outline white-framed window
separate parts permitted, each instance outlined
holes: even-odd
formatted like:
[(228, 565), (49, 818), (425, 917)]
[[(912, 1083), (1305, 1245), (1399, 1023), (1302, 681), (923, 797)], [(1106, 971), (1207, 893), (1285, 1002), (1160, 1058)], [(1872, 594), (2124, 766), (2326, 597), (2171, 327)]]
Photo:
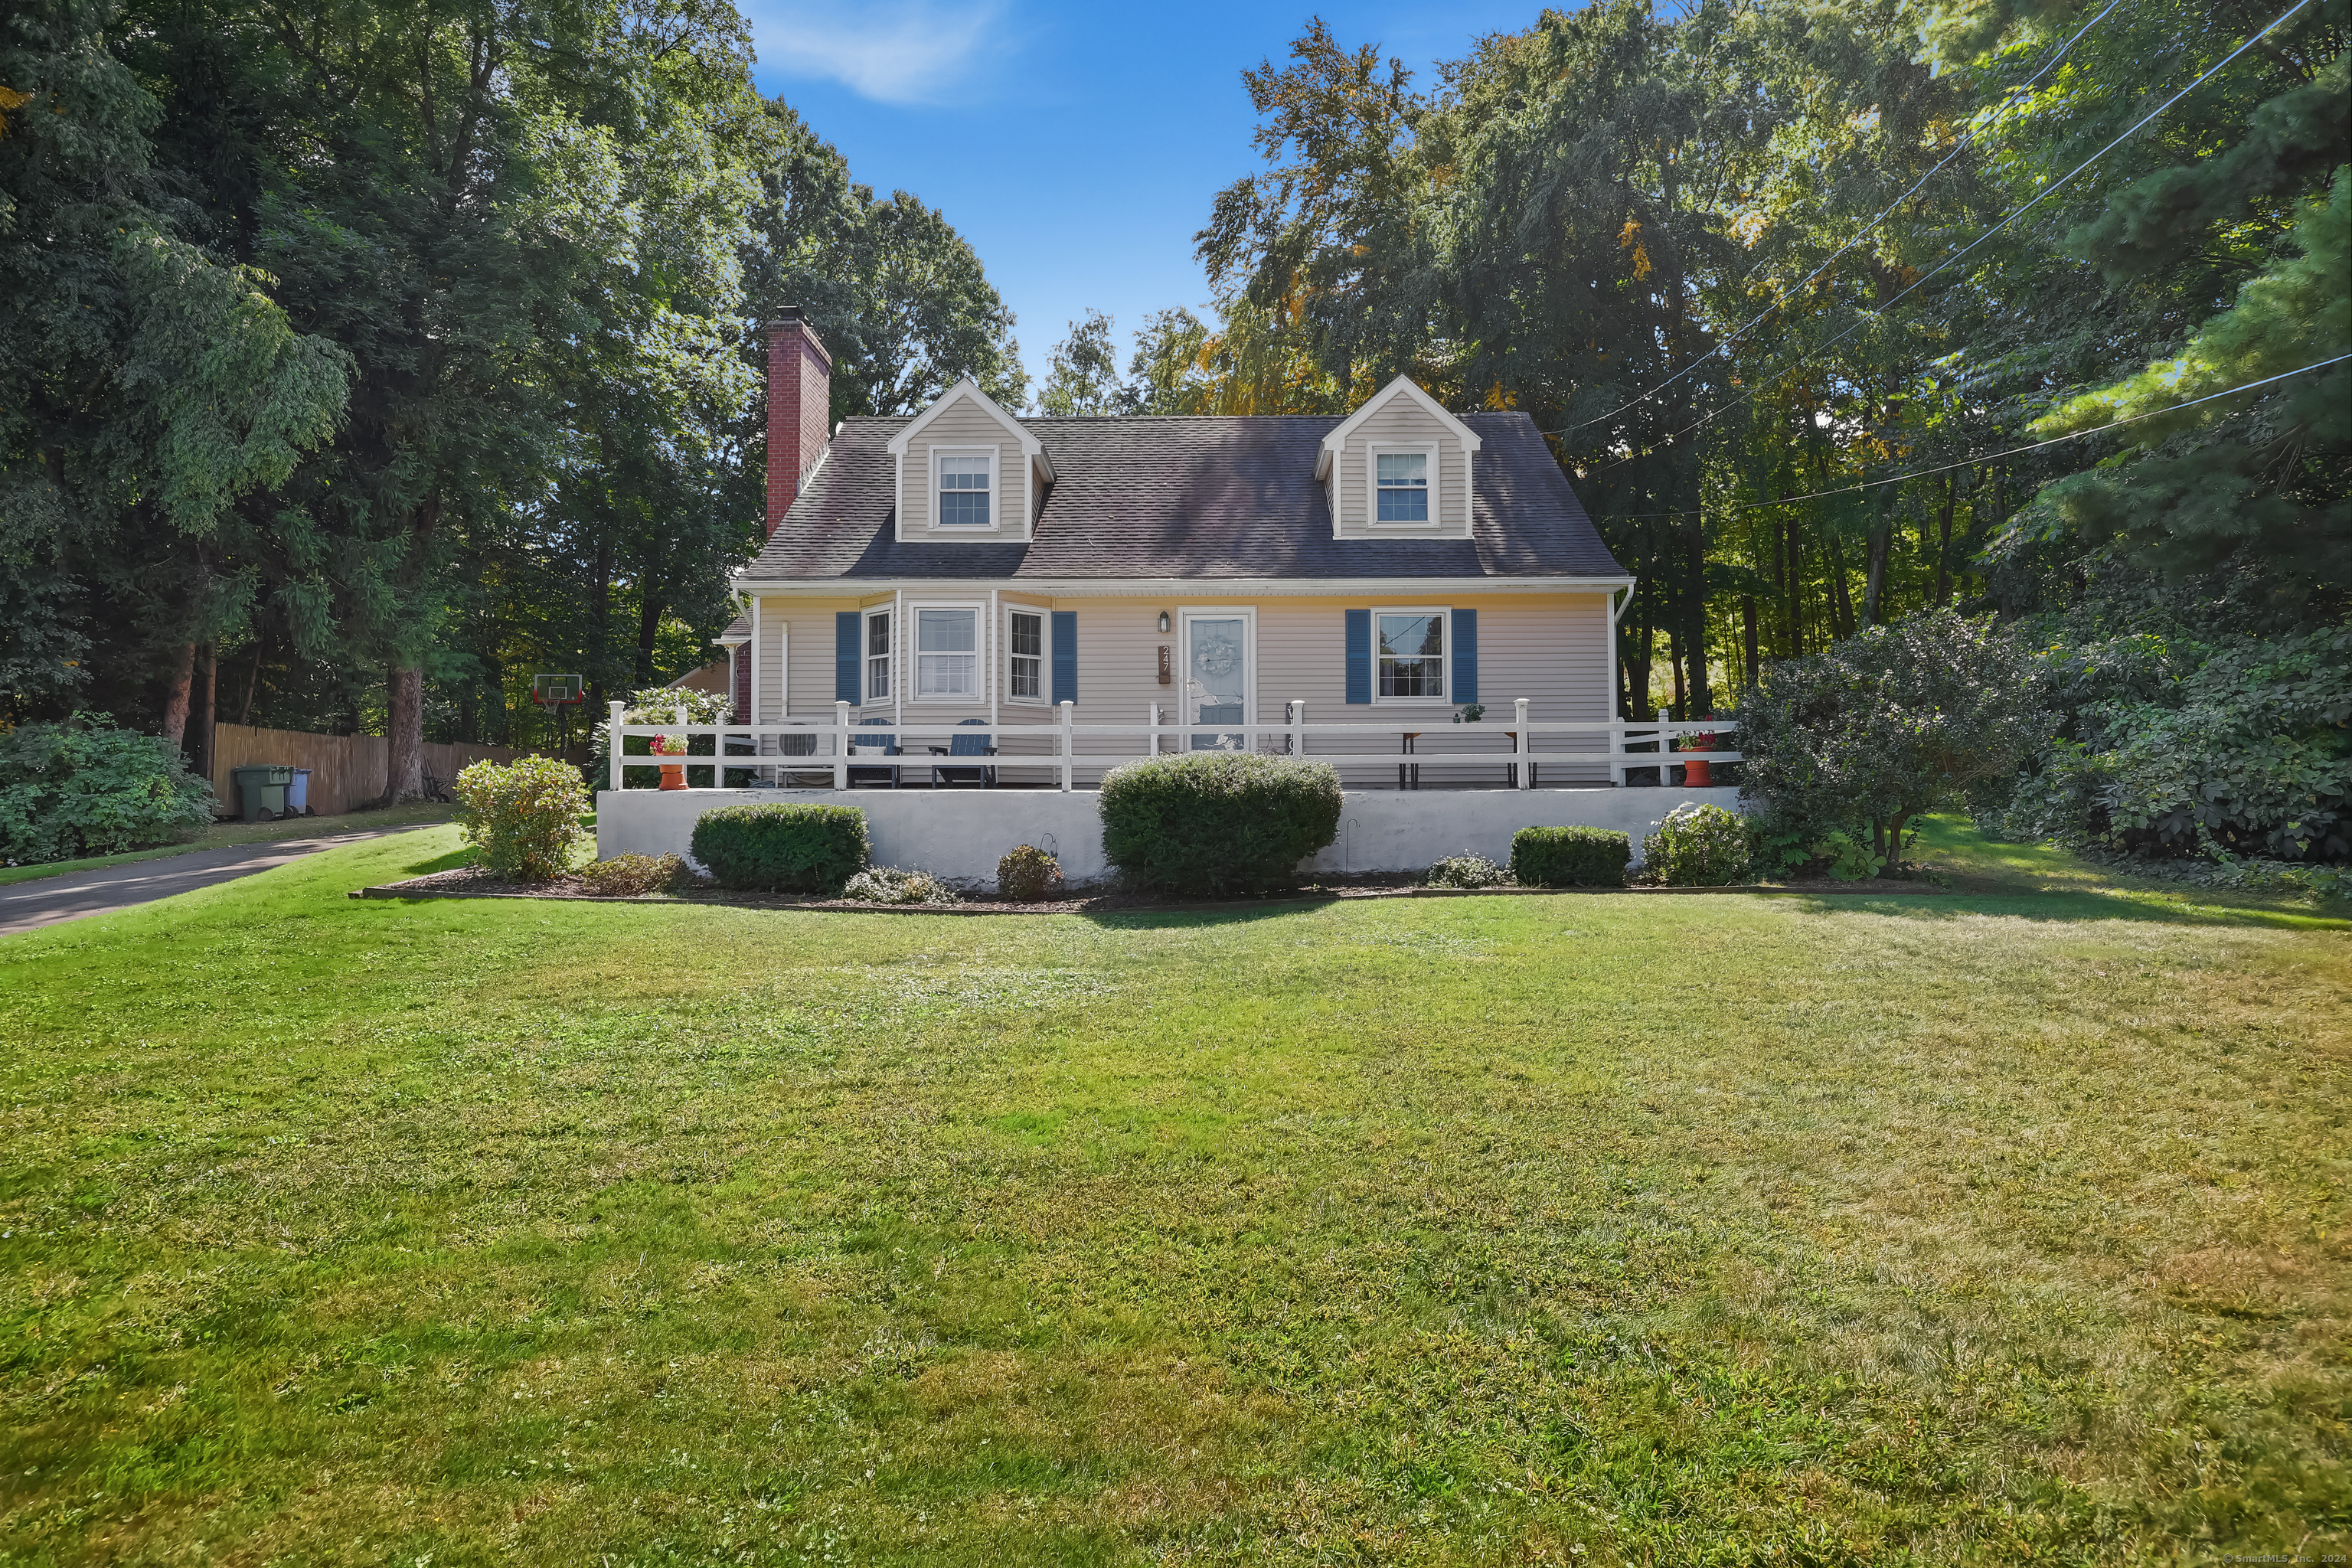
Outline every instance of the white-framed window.
[(1376, 526), (1429, 526), (1439, 519), (1439, 506), (1436, 489), (1438, 447), (1433, 445), (1407, 447), (1375, 447), (1369, 452), (1368, 482), (1370, 498), (1370, 521)]
[(1375, 702), (1444, 702), (1449, 689), (1449, 610), (1443, 607), (1376, 608), (1372, 613), (1375, 671)]
[(892, 671), (893, 668), (892, 614), (887, 608), (868, 612), (866, 617), (865, 666), (865, 702), (871, 703), (889, 700), (893, 694)]
[(993, 500), (998, 455), (995, 447), (932, 447), (932, 458), (935, 470), (936, 527), (961, 529), (992, 529), (995, 525)]
[(976, 702), (981, 698), (979, 626), (982, 610), (976, 605), (917, 605), (908, 607), (914, 625), (915, 685), (911, 699), (919, 701)]
[(1045, 701), (1046, 611), (1012, 608), (1007, 611), (1006, 641), (1008, 655), (1006, 699), (1018, 702), (1042, 702)]

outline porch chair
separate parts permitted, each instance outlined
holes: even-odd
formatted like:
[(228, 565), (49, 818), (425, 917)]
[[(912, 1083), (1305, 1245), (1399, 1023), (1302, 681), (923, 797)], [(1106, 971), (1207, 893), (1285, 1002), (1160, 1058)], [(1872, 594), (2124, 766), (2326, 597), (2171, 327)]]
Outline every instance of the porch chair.
[[(862, 783), (879, 783), (893, 790), (901, 786), (901, 769), (898, 764), (886, 765), (851, 765), (845, 770), (848, 787), (856, 788)], [(902, 754), (896, 734), (883, 734), (870, 738), (859, 737), (854, 743), (859, 746), (879, 745), (883, 749), (882, 754), (894, 757)], [(890, 720), (878, 716), (861, 720), (857, 727), (863, 730), (890, 724)]]
[[(949, 767), (934, 765), (932, 774), (935, 787), (960, 786), (994, 788), (997, 783), (997, 770), (992, 766)], [(951, 737), (949, 747), (929, 746), (929, 754), (954, 757), (994, 757), (998, 752), (992, 736), (959, 734)], [(960, 721), (958, 728), (984, 725), (986, 721), (974, 718)]]

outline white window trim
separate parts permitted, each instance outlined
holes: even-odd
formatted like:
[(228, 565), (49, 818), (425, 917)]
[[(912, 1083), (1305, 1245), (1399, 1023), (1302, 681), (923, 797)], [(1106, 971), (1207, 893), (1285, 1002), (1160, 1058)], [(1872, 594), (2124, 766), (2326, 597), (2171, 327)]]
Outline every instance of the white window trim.
[[(1177, 614), (1177, 658), (1173, 726), (1184, 733), (1222, 731), (1221, 725), (1192, 723), (1184, 718), (1183, 682), (1190, 665), (1190, 623), (1195, 619), (1243, 619), (1244, 623), (1244, 657), (1249, 671), (1244, 689), (1244, 726), (1255, 722), (1259, 706), (1255, 691), (1261, 677), (1256, 645), (1256, 607), (1253, 605), (1199, 605), (1179, 607)], [(1180, 750), (1190, 750), (1190, 742), (1180, 742)]]
[[(1051, 706), (1052, 678), (1051, 611), (1046, 607), (1007, 603), (1003, 607), (1003, 618), (1001, 631), (1003, 658), (1003, 701), (1024, 707), (1047, 708)], [(1024, 697), (1013, 693), (1010, 660), (1014, 655), (1010, 617), (1017, 614), (1034, 616), (1040, 621), (1039, 691), (1035, 697)]]
[[(1004, 487), (1003, 481), (1001, 445), (942, 444), (929, 447), (929, 489), (926, 531), (957, 536), (1000, 532), (1003, 526)], [(963, 524), (949, 525), (941, 521), (941, 494), (940, 457), (949, 455), (986, 454), (989, 459), (988, 488), (990, 522), (984, 528)]]
[[(1452, 662), (1454, 650), (1450, 606), (1373, 606), (1370, 611), (1371, 695), (1373, 705), (1428, 709), (1453, 706)], [(1444, 694), (1437, 697), (1412, 697), (1383, 696), (1381, 691), (1381, 658), (1379, 640), (1379, 622), (1382, 616), (1435, 616), (1442, 618), (1442, 675)]]
[[(1443, 443), (1388, 442), (1368, 442), (1366, 454), (1367, 507), (1365, 517), (1367, 527), (1381, 531), (1433, 531), (1444, 524), (1440, 485), (1440, 453)], [(1428, 482), (1429, 518), (1422, 521), (1382, 521), (1378, 519), (1378, 458), (1382, 455), (1404, 455), (1416, 453), (1425, 454)]]
[(919, 672), (921, 651), (919, 645), (919, 613), (925, 610), (960, 610), (972, 613), (975, 639), (975, 690), (971, 696), (925, 696), (911, 687), (902, 691), (902, 704), (927, 708), (976, 706), (986, 703), (990, 693), (990, 640), (986, 601), (980, 600), (908, 599), (903, 605), (905, 619), (900, 634), (906, 651), (906, 669)]
[[(902, 684), (899, 678), (898, 643), (903, 628), (898, 618), (899, 607), (895, 598), (892, 602), (866, 606), (861, 610), (859, 655), (860, 710), (885, 704), (895, 706), (901, 701)], [(892, 616), (887, 651), (878, 656), (871, 652), (870, 623), (876, 616)], [(869, 669), (872, 660), (878, 657), (887, 661), (890, 689), (888, 696), (877, 698), (872, 694)]]

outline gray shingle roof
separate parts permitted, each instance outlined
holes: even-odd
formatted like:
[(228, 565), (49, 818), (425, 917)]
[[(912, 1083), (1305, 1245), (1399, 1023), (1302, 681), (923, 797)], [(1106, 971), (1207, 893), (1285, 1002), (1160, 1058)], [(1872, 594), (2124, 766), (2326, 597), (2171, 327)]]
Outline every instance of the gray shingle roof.
[(1563, 576), (1592, 579), (1623, 576), (1532, 423), (1523, 413), (1462, 416), (1484, 444), (1474, 461), (1472, 539), (1465, 540), (1334, 540), (1324, 488), (1313, 479), (1320, 440), (1342, 421), (1333, 416), (1141, 416), (1021, 420), (1041, 441), (1056, 472), (1030, 543), (897, 542), (890, 440), (908, 418), (852, 417), (835, 433), (829, 454), (746, 574), (760, 579), (1426, 578)]

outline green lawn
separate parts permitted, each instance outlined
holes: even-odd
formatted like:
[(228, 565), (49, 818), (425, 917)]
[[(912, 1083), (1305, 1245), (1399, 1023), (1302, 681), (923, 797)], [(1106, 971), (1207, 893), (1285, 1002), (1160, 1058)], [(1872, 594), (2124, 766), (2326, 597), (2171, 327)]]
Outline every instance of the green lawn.
[(163, 847), (104, 856), (12, 867), (0, 866), (0, 885), (37, 880), (81, 870), (173, 857), (203, 849), (449, 821), (455, 808), (447, 805), (425, 804), (318, 817), (287, 818), (269, 823), (224, 822), (202, 829), (187, 841)]
[(1245, 914), (955, 920), (633, 905), (349, 901), (344, 889), (453, 862), (453, 828), (369, 843), (151, 908), (0, 940), (6, 1142), (0, 1159), (0, 1563), (2142, 1563), (2352, 1549), (2350, 937), (2307, 909), (2122, 887), (2050, 852), (1978, 846), (1947, 824), (1935, 848), (1964, 889), (1944, 897), (1512, 898), (1276, 906)]

